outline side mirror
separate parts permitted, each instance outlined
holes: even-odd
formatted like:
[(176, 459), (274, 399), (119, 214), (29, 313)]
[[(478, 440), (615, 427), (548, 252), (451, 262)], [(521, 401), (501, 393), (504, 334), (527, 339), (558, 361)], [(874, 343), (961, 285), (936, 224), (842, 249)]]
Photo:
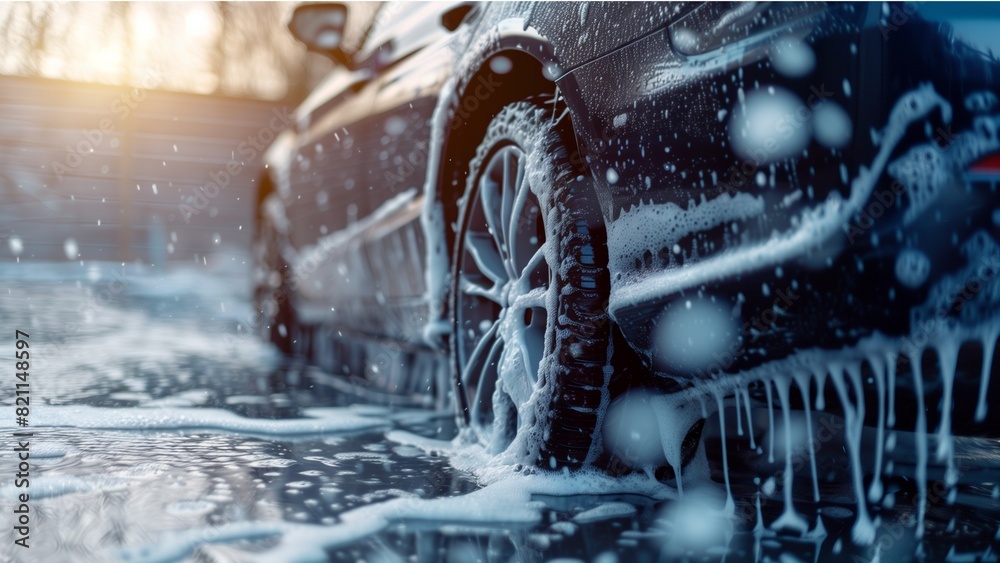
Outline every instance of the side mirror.
[(337, 63), (350, 68), (352, 64), (352, 57), (342, 48), (348, 8), (344, 3), (310, 3), (297, 6), (293, 12), (287, 24), (288, 29), (296, 39), (305, 44), (308, 50), (329, 57)]

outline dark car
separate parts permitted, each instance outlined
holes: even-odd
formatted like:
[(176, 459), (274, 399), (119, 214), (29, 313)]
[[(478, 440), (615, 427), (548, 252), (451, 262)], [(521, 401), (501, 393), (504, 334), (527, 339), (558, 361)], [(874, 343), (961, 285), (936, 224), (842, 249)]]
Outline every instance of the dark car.
[[(282, 348), (373, 390), (454, 400), (467, 431), (495, 453), (524, 458), (544, 467), (592, 465), (655, 469), (600, 437), (619, 403), (635, 391), (704, 404), (668, 424), (684, 440), (664, 440), (659, 465), (677, 470), (694, 455), (708, 407), (729, 404), (739, 423), (753, 404), (805, 411), (814, 404), (847, 419), (850, 459), (879, 465), (890, 429), (911, 436), (912, 467), (926, 471), (930, 454), (953, 471), (952, 434), (996, 436), (996, 385), (989, 387), (1000, 302), (997, 191), (1000, 176), (997, 35), (994, 6), (864, 3), (647, 2), (547, 3), (390, 3), (379, 8), (361, 46), (350, 52), (340, 43), (353, 8), (339, 4), (307, 4), (298, 8), (289, 25), (299, 39), (339, 65), (295, 112), (295, 125), (273, 142), (259, 196), (256, 297), (265, 335)], [(865, 425), (878, 431), (877, 454), (859, 449)], [(858, 486), (881, 468), (855, 471)], [(655, 414), (662, 399), (642, 400)]]

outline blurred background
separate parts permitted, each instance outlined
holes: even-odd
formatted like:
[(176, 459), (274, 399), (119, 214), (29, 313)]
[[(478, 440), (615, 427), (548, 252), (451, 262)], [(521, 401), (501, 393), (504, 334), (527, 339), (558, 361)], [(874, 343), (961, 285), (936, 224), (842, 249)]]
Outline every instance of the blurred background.
[[(196, 2), (168, 3), (90, 2), (0, 2), (0, 261), (112, 261), (161, 266), (182, 262), (208, 265), (212, 260), (246, 264), (252, 234), (256, 183), (263, 167), (261, 150), (287, 122), (287, 115), (332, 68), (329, 60), (308, 52), (288, 34), (284, 24), (295, 2)], [(346, 44), (361, 42), (379, 3), (354, 3)]]

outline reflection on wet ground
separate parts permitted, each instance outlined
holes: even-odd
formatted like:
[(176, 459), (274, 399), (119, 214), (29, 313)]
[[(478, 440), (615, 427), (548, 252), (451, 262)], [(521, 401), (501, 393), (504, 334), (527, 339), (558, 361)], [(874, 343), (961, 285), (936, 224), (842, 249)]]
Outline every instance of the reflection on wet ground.
[[(121, 273), (107, 267), (31, 271), (22, 263), (0, 273), (0, 314), (5, 332), (27, 331), (32, 341), (31, 549), (13, 546), (12, 509), (18, 490), (13, 485), (13, 395), (0, 396), (0, 501), (3, 517), (0, 559), (18, 561), (194, 560), (219, 561), (310, 559), (385, 561), (540, 561), (563, 557), (589, 561), (740, 560), (808, 561), (850, 559), (996, 560), (1000, 514), (996, 474), (959, 487), (955, 498), (931, 497), (925, 540), (919, 545), (913, 538), (914, 486), (904, 478), (886, 483), (892, 500), (874, 509), (881, 526), (874, 546), (855, 546), (850, 539), (855, 504), (842, 448), (829, 447), (816, 453), (823, 480), (823, 506), (813, 506), (809, 495), (794, 500), (811, 527), (805, 535), (778, 534), (758, 525), (760, 515), (769, 523), (782, 514), (781, 492), (772, 479), (760, 480), (742, 441), (729, 440), (734, 503), (732, 518), (718, 514), (725, 504), (717, 428), (705, 430), (712, 481), (685, 483), (685, 497), (672, 501), (673, 491), (639, 474), (623, 481), (594, 475), (551, 476), (522, 468), (483, 469), (480, 459), (447, 442), (456, 435), (452, 415), (389, 405), (362, 405), (349, 393), (328, 388), (308, 369), (282, 360), (246, 332), (249, 304), (238, 291), (243, 280), (188, 274)], [(963, 455), (997, 457), (996, 443), (969, 442)]]

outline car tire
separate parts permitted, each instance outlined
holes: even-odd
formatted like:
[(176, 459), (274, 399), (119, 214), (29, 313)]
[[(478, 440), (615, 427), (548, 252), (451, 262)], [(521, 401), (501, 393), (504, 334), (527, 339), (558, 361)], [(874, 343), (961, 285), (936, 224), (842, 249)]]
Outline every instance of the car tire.
[(292, 354), (292, 334), (295, 328), (295, 319), (290, 300), (291, 295), (288, 281), (289, 269), (280, 252), (281, 234), (274, 224), (274, 220), (264, 208), (266, 204), (260, 210), (254, 245), (255, 273), (254, 296), (254, 308), (258, 334), (263, 340), (271, 342), (284, 354)]
[(451, 290), (452, 333), (450, 341), (453, 378), (460, 425), (489, 451), (546, 468), (576, 467), (593, 461), (599, 453), (598, 427), (609, 399), (611, 324), (607, 311), (610, 283), (604, 222), (590, 179), (573, 164), (577, 146), (567, 115), (549, 99), (535, 99), (507, 105), (491, 121), (470, 165), (452, 263)]

